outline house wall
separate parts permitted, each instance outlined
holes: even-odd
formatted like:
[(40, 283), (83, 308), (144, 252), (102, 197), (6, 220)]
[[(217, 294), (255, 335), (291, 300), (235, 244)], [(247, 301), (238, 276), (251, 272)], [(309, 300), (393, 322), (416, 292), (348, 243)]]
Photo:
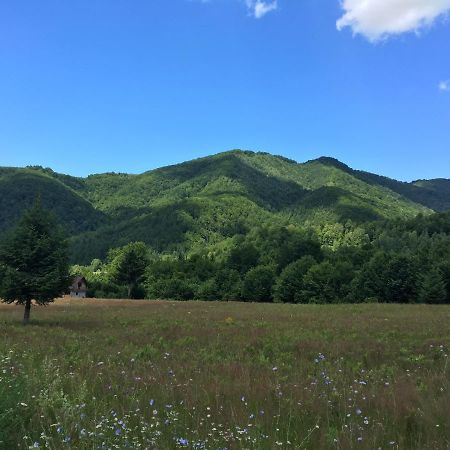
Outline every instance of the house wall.
[(86, 291), (82, 291), (78, 292), (74, 291), (71, 291), (70, 294), (71, 297), (76, 298), (86, 298)]

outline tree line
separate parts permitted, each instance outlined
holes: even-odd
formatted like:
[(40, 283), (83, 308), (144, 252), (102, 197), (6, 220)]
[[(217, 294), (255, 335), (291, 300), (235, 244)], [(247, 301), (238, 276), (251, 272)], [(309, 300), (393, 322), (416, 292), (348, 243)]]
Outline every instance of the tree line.
[(28, 323), (32, 301), (45, 305), (68, 291), (71, 277), (81, 275), (87, 278), (90, 296), (100, 298), (125, 298), (296, 303), (316, 303), (320, 304), (372, 302), (450, 304), (450, 212), (429, 216), (418, 215), (414, 220), (373, 222), (364, 226), (351, 223), (336, 223), (301, 228), (296, 226), (268, 226), (256, 227), (244, 234), (237, 234), (220, 243), (216, 247), (190, 253), (159, 253), (142, 242), (132, 242), (122, 247), (111, 249), (105, 261), (94, 259), (89, 266), (76, 265), (69, 267), (68, 243), (53, 216), (42, 208), (39, 199), (33, 208), (25, 213), (18, 226), (0, 244), (0, 297), (4, 302), (24, 305), (24, 324)]
[(181, 253), (159, 253), (141, 242), (132, 242), (122, 247), (111, 250), (104, 261), (97, 259), (87, 266), (76, 265), (71, 268), (72, 275), (85, 275), (89, 285), (89, 295), (94, 297), (193, 300), (305, 303), (343, 303), (380, 302), (403, 303), (450, 303), (450, 214), (436, 214), (432, 216), (418, 216), (415, 220), (378, 222), (361, 226), (349, 222), (302, 228), (294, 226), (255, 227), (244, 235), (235, 235), (214, 248), (189, 254)]

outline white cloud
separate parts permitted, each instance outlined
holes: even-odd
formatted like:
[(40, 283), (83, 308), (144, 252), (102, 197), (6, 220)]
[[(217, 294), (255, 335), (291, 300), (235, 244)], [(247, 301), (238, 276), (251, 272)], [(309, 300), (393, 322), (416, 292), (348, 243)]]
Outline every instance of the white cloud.
[(438, 86), (439, 90), (443, 92), (450, 92), (450, 80), (445, 80), (447, 81), (441, 81)]
[(362, 34), (371, 41), (376, 41), (385, 38), (390, 35), (400, 34), (405, 32), (418, 31), (424, 27), (431, 25), (438, 17), (450, 11), (450, 0), (342, 0), (341, 5), (344, 11), (343, 15), (337, 22), (337, 29), (341, 30), (346, 27), (350, 27), (355, 34)]
[(276, 10), (278, 6), (277, 4), (277, 0), (270, 1), (258, 0), (246, 0), (246, 3), (249, 10), (251, 16), (255, 17), (257, 19), (261, 18), (270, 12)]

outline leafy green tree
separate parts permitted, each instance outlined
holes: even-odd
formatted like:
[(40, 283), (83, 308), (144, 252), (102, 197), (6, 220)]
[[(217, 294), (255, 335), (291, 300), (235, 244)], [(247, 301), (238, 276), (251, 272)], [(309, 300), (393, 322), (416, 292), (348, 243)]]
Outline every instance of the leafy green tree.
[(255, 236), (256, 244), (259, 249), (262, 256), (261, 263), (267, 265), (275, 263), (278, 274), (286, 266), (304, 256), (309, 255), (319, 261), (323, 258), (319, 242), (312, 233), (301, 230), (291, 227), (272, 227), (270, 228), (263, 228), (259, 229)]
[(414, 303), (417, 299), (417, 279), (418, 273), (415, 261), (411, 258), (404, 256), (393, 256), (385, 268), (384, 275), (385, 286), (384, 295), (386, 301), (400, 303)]
[(0, 298), (7, 303), (14, 303), (25, 306), (23, 321), (24, 326), (29, 323), (32, 300), (41, 306), (51, 302), (66, 291), (69, 283), (68, 268), (68, 255), (66, 242), (52, 215), (41, 207), (40, 200), (37, 200), (34, 206), (24, 214), (18, 225), (2, 244), (0, 248), (0, 263), (2, 275), (0, 282)]
[(353, 268), (349, 263), (342, 261), (337, 261), (333, 264), (329, 261), (325, 261), (311, 267), (305, 275), (303, 279), (303, 288), (296, 299), (302, 303), (337, 303), (346, 301), (350, 290), (350, 286), (353, 278)]
[(149, 262), (148, 247), (142, 242), (132, 242), (120, 248), (112, 250), (109, 255), (110, 263), (110, 275), (113, 281), (119, 284), (127, 286), (127, 292), (128, 298), (133, 298), (133, 295), (139, 284), (142, 280)]
[(102, 262), (100, 259), (96, 258), (97, 259), (93, 259), (90, 265), (90, 269), (92, 272), (96, 272), (101, 270), (102, 266)]
[(418, 276), (417, 263), (413, 258), (403, 255), (391, 255), (384, 252), (377, 252), (373, 257), (361, 270), (352, 284), (352, 296), (361, 301), (367, 298), (376, 298), (383, 302), (396, 303), (411, 303), (417, 301), (417, 278)]
[(242, 274), (246, 273), (248, 270), (257, 265), (260, 257), (260, 254), (256, 247), (251, 243), (245, 242), (240, 238), (237, 242), (236, 247), (232, 248), (229, 254), (227, 262), (227, 266), (238, 271)]
[(272, 291), (275, 279), (275, 272), (272, 267), (264, 266), (258, 266), (249, 270), (244, 277), (242, 287), (242, 297), (244, 301), (256, 301), (260, 302), (264, 301), (268, 302), (273, 300)]
[(233, 269), (227, 268), (225, 267), (217, 272), (214, 280), (218, 290), (223, 300), (238, 300), (241, 298), (242, 280), (240, 275), (238, 271)]
[(436, 304), (445, 303), (447, 295), (446, 284), (443, 277), (442, 272), (438, 268), (434, 267), (420, 276), (418, 284), (418, 301), (425, 303)]
[(311, 256), (308, 255), (290, 264), (281, 272), (274, 289), (274, 300), (277, 302), (288, 302), (293, 303), (298, 299), (298, 295), (303, 288), (303, 277), (312, 266), (316, 264), (316, 260)]

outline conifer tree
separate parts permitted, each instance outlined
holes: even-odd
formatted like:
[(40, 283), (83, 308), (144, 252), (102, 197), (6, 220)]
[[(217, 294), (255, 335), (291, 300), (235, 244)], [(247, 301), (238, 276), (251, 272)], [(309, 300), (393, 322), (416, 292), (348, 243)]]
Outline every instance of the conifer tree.
[(50, 213), (42, 208), (38, 198), (33, 207), (24, 214), (18, 225), (0, 245), (0, 297), (4, 303), (14, 303), (25, 306), (23, 324), (26, 325), (29, 321), (32, 301), (40, 305), (45, 305), (64, 293), (68, 287), (68, 266), (67, 245), (62, 233)]
[(127, 290), (128, 298), (132, 298), (135, 289), (142, 280), (149, 263), (149, 250), (143, 242), (132, 242), (119, 249), (115, 249), (110, 252), (109, 258), (111, 262), (110, 267), (112, 280), (119, 284), (127, 286)]
[(437, 268), (434, 267), (422, 275), (419, 280), (418, 299), (421, 302), (434, 304), (445, 303), (447, 295), (446, 284), (443, 278), (441, 271)]

